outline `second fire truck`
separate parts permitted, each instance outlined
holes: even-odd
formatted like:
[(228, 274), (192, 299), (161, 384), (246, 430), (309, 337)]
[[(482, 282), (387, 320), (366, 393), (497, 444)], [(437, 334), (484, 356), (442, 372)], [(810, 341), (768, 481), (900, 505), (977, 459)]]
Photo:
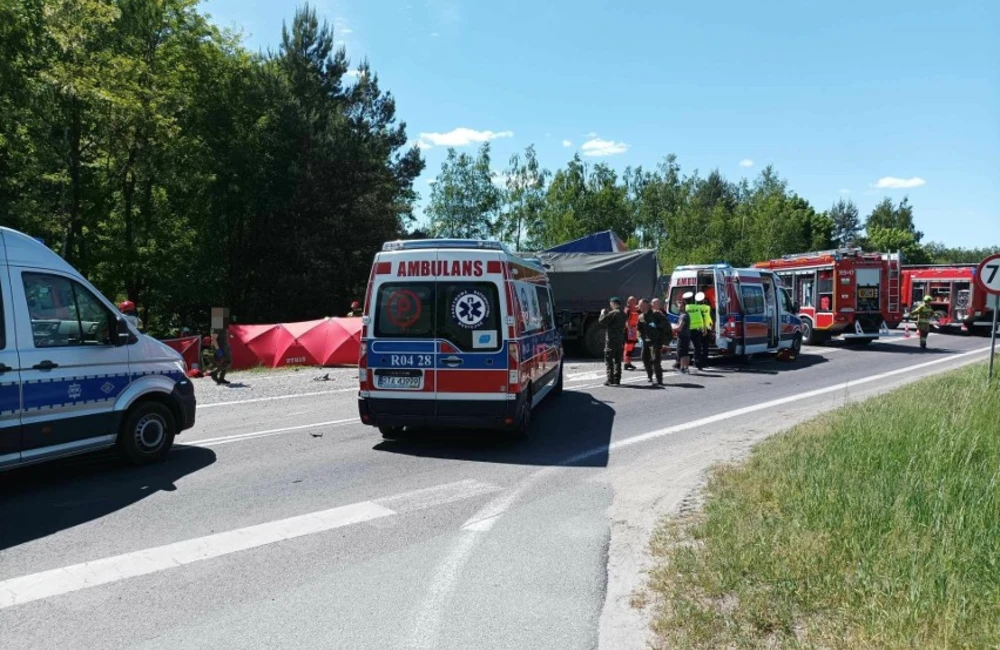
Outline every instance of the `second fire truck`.
[(931, 296), (931, 305), (934, 311), (932, 327), (940, 331), (970, 332), (979, 331), (988, 333), (992, 322), (992, 312), (996, 305), (996, 297), (987, 295), (975, 283), (976, 264), (962, 265), (906, 265), (902, 271), (902, 294), (909, 307), (921, 302), (926, 294)]
[(803, 324), (803, 343), (819, 344), (838, 337), (864, 345), (889, 334), (903, 319), (903, 308), (901, 297), (901, 256), (897, 253), (866, 253), (856, 247), (789, 255), (781, 258), (759, 263), (754, 266), (773, 270), (789, 289), (798, 307)]

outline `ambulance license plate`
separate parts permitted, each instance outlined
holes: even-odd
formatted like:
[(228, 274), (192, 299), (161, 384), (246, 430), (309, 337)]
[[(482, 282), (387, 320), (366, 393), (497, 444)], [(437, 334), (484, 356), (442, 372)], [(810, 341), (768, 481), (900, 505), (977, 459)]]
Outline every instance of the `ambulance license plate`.
[(375, 370), (374, 372), (376, 389), (407, 390), (421, 390), (423, 387), (423, 374), (421, 370), (412, 369), (401, 369), (397, 370)]

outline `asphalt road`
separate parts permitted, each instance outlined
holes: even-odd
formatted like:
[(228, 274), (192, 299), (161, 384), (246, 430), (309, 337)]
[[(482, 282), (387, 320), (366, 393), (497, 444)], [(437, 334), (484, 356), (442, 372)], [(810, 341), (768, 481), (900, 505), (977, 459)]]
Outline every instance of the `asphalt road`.
[(642, 371), (628, 374), (626, 387), (603, 388), (599, 363), (571, 362), (566, 369), (566, 393), (541, 406), (526, 443), (470, 433), (435, 434), (407, 441), (383, 442), (377, 431), (357, 423), (353, 370), (333, 371), (324, 382), (316, 371), (272, 377), (247, 373), (229, 390), (199, 382), (199, 424), (181, 436), (167, 463), (144, 469), (124, 467), (108, 456), (93, 456), (0, 474), (0, 648), (7, 649), (216, 648), (584, 648), (641, 646), (642, 622), (623, 604), (639, 578), (636, 564), (657, 511), (681, 506), (707, 466), (790, 424), (844, 401), (985, 357), (987, 339), (937, 336), (935, 350), (921, 353), (910, 338), (863, 348), (807, 348), (795, 363), (761, 360), (748, 365), (728, 365), (687, 376), (669, 375), (665, 389), (646, 387)]

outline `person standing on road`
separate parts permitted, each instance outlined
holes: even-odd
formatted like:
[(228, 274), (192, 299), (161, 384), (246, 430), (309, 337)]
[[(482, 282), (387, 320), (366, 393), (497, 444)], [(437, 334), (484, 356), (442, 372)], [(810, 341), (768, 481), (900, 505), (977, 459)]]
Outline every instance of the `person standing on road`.
[(631, 359), (634, 349), (638, 340), (638, 325), (639, 311), (637, 305), (637, 301), (634, 296), (630, 296), (627, 301), (627, 306), (625, 310), (625, 314), (627, 321), (627, 332), (623, 358), (624, 368), (633, 372), (637, 368), (632, 364)]
[(917, 315), (917, 329), (919, 334), (920, 348), (927, 349), (927, 339), (929, 334), (932, 316), (934, 312), (931, 304), (932, 300), (931, 295), (925, 295), (922, 302), (919, 306), (912, 310), (911, 315)]
[[(640, 313), (638, 324), (638, 331), (643, 344), (642, 351), (642, 360), (649, 382), (652, 383), (655, 375), (657, 385), (663, 386), (662, 348), (665, 343), (669, 343), (669, 338), (671, 331), (669, 321), (663, 312), (651, 306), (645, 299), (639, 302)], [(654, 301), (654, 305), (658, 306), (658, 301)]]
[(696, 305), (701, 313), (703, 328), (703, 332), (701, 338), (701, 349), (696, 351), (696, 363), (699, 370), (709, 365), (709, 350), (712, 338), (714, 323), (711, 313), (712, 309), (708, 303), (704, 292), (698, 292), (695, 296)]
[(689, 292), (684, 294), (685, 304), (685, 313), (689, 316), (690, 336), (694, 348), (693, 353), (695, 365), (699, 370), (703, 368), (702, 363), (701, 353), (703, 341), (707, 335), (707, 329), (703, 317), (703, 311), (700, 306), (694, 302), (694, 295)]
[(626, 335), (626, 317), (621, 308), (621, 300), (617, 297), (613, 297), (609, 300), (610, 308), (602, 309), (598, 321), (598, 326), (605, 329), (605, 358), (607, 378), (605, 386), (615, 386), (620, 385), (622, 369), (622, 361)]
[(357, 301), (353, 301), (350, 307), (350, 311), (346, 315), (346, 317), (359, 317), (363, 316), (363, 311), (359, 302)]
[(693, 294), (689, 292), (683, 295), (677, 302), (679, 316), (676, 331), (677, 344), (676, 351), (678, 363), (678, 371), (685, 374), (689, 373), (689, 366), (690, 360), (689, 353), (692, 329), (691, 328), (691, 317), (687, 310), (687, 301), (693, 298)]
[(119, 304), (119, 310), (127, 321), (134, 326), (137, 330), (142, 331), (143, 327), (141, 319), (139, 318), (136, 306), (131, 300), (125, 300)]
[(215, 367), (210, 374), (211, 378), (218, 384), (223, 385), (227, 385), (231, 383), (225, 378), (232, 361), (232, 356), (229, 341), (229, 327), (228, 323), (224, 323), (222, 328), (216, 333), (216, 342)]

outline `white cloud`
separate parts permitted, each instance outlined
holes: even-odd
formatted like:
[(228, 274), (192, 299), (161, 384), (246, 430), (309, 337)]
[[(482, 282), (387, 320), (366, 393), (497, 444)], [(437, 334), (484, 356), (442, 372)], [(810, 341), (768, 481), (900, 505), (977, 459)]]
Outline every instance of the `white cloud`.
[(427, 180), (427, 184), (432, 185), (436, 183), (437, 181), (437, 179), (435, 178), (431, 178)]
[(363, 75), (362, 74), (361, 70), (348, 70), (345, 74), (345, 76), (352, 78), (359, 78)]
[(565, 138), (562, 142), (562, 146), (565, 147), (570, 147), (574, 144), (569, 140)]
[(881, 177), (872, 187), (880, 189), (905, 189), (918, 187), (923, 185), (927, 182), (920, 177), (904, 178), (890, 177)]
[(844, 195), (852, 193), (850, 189), (840, 189), (839, 192), (840, 194), (844, 194)]
[(349, 28), (343, 28), (339, 30), (341, 34), (352, 34), (353, 30)]
[(460, 127), (446, 133), (438, 133), (434, 132), (420, 133), (418, 143), (421, 149), (428, 149), (434, 146), (440, 146), (457, 147), (486, 142), (499, 138), (508, 138), (513, 136), (513, 132), (509, 130), (497, 132), (489, 130), (478, 131), (464, 127)]
[(749, 159), (750, 158), (745, 158), (738, 163), (742, 167), (748, 168), (753, 166), (754, 164), (753, 160)]
[(431, 37), (436, 38), (440, 36), (441, 35), (437, 32), (434, 32), (430, 34)]
[(604, 156), (625, 153), (628, 149), (628, 145), (622, 142), (619, 142), (594, 138), (584, 143), (580, 148), (586, 156)]
[(586, 137), (591, 138), (595, 138), (598, 136), (597, 132), (593, 131), (592, 131), (588, 133), (587, 132)]

